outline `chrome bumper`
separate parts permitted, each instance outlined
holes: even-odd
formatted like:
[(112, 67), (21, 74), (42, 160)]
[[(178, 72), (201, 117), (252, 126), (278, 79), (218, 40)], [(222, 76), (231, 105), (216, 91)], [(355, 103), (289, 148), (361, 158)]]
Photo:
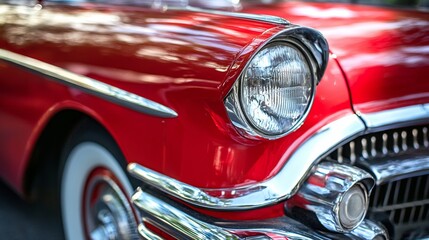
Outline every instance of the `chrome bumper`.
[(150, 223), (172, 236), (178, 239), (259, 239), (332, 239), (387, 239), (387, 235), (384, 229), (370, 221), (366, 220), (357, 228), (348, 234), (329, 233), (316, 231), (288, 217), (283, 217), (272, 219), (253, 221), (225, 221), (213, 218), (203, 215), (169, 199), (155, 193), (151, 193), (138, 188), (132, 198), (133, 202), (141, 217), (141, 223), (138, 228), (140, 236), (145, 239), (163, 239), (145, 227), (144, 222)]

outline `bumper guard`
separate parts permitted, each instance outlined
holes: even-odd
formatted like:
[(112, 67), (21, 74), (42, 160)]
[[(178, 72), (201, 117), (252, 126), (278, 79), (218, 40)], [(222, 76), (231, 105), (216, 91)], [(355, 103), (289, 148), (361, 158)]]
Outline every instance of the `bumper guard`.
[(373, 222), (366, 220), (350, 233), (344, 234), (321, 232), (316, 231), (288, 217), (283, 217), (272, 219), (253, 221), (226, 221), (212, 218), (201, 214), (189, 208), (169, 199), (139, 188), (131, 198), (142, 219), (139, 228), (139, 233), (142, 238), (149, 239), (163, 239), (145, 227), (144, 222), (147, 222), (155, 226), (178, 239), (253, 239), (257, 240), (270, 239), (312, 239), (316, 240), (325, 239), (387, 239), (386, 231)]

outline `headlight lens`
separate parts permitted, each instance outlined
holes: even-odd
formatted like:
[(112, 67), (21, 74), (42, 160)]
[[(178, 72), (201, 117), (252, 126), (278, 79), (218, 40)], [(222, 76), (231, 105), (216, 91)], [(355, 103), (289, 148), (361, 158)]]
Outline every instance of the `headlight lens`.
[(307, 111), (313, 96), (314, 81), (311, 67), (303, 53), (295, 46), (286, 42), (275, 42), (263, 48), (260, 52), (256, 54), (242, 74), (241, 79), (239, 93), (243, 111), (247, 119), (256, 130), (265, 135), (274, 136), (284, 134), (292, 130), (299, 125)]

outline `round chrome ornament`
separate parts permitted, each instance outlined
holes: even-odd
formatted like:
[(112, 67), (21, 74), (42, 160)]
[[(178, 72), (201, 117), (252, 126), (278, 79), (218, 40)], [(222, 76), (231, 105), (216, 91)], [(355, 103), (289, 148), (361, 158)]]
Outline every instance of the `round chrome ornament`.
[(126, 196), (120, 185), (111, 172), (103, 168), (96, 168), (90, 175), (87, 180), (82, 201), (83, 201), (83, 218), (86, 238), (95, 240), (100, 239), (116, 240), (117, 239), (133, 239), (136, 234), (137, 224), (136, 219), (129, 200)]

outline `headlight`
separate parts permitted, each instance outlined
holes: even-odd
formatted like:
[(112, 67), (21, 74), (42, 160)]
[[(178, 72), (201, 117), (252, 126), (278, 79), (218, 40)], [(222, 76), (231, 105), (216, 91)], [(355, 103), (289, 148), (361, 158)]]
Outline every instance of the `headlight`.
[(241, 86), (239, 91), (240, 99), (245, 116), (249, 121), (255, 130), (268, 136), (272, 136), (281, 135), (291, 130), (300, 123), (312, 98), (313, 86), (314, 81), (309, 64), (302, 52), (292, 45), (284, 42), (270, 44), (256, 54), (241, 76), (240, 83)]
[(228, 111), (229, 116), (235, 126), (243, 133), (247, 136), (259, 138), (276, 139), (285, 135), (298, 128), (303, 122), (308, 113), (314, 97), (317, 77), (309, 55), (301, 45), (291, 41), (284, 41), (278, 40), (268, 44), (256, 53), (242, 72), (225, 101), (225, 105)]

